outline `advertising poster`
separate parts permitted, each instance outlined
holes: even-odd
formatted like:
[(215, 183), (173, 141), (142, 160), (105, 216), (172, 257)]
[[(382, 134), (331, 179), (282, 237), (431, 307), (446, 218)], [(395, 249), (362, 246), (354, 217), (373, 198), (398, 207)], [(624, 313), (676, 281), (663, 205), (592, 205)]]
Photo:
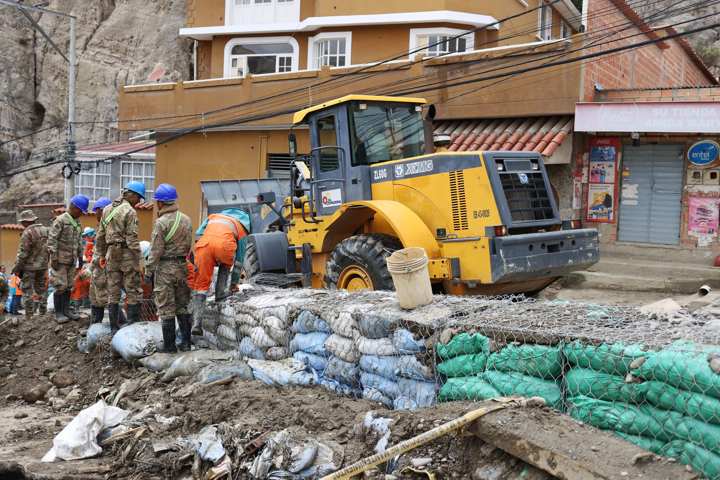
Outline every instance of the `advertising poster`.
[(589, 144), (588, 181), (588, 199), (586, 217), (586, 221), (613, 223), (615, 219), (617, 183), (617, 173), (620, 161), (621, 143), (618, 137), (599, 137), (591, 139)]
[(606, 184), (590, 184), (588, 192), (588, 205), (587, 220), (599, 222), (614, 222), (615, 195), (615, 186)]
[(709, 198), (690, 196), (689, 201), (688, 230), (689, 235), (698, 237), (707, 236), (716, 236), (720, 217), (720, 199), (716, 198)]

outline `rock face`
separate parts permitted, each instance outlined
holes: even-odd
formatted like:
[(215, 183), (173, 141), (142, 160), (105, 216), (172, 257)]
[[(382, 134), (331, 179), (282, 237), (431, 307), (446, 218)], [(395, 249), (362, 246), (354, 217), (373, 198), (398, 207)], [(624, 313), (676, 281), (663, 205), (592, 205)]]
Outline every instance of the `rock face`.
[[(185, 0), (51, 0), (46, 7), (77, 16), (76, 41), (78, 63), (76, 97), (76, 116), (78, 122), (99, 122), (78, 124), (76, 132), (78, 146), (119, 140), (116, 124), (107, 122), (117, 118), (117, 91), (123, 85), (153, 81), (165, 82), (191, 78), (192, 42), (178, 38), (178, 30), (183, 26), (185, 17)], [(67, 63), (15, 7), (0, 6), (0, 50), (3, 54), (0, 58), (0, 175), (20, 166), (40, 164), (57, 158), (66, 140), (67, 98)], [(62, 199), (61, 166), (56, 165), (14, 178), (7, 184), (0, 178), (0, 209), (15, 209), (16, 204), (40, 201), (57, 201)], [(64, 52), (69, 46), (69, 21), (65, 18), (48, 14), (30, 13)], [(45, 128), (50, 129), (16, 142), (1, 144), (6, 141)], [(27, 188), (29, 182), (36, 188)]]

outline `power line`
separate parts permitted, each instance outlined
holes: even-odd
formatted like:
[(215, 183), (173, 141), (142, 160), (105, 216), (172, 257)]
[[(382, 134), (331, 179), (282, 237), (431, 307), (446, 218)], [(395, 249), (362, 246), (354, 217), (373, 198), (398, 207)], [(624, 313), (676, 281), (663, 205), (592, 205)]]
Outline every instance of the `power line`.
[(21, 136), (12, 138), (12, 139), (6, 141), (0, 142), (0, 146), (2, 146), (9, 143), (13, 143), (25, 138), (27, 138), (49, 130), (56, 129), (63, 127), (63, 125), (51, 125), (51, 126), (37, 130)]

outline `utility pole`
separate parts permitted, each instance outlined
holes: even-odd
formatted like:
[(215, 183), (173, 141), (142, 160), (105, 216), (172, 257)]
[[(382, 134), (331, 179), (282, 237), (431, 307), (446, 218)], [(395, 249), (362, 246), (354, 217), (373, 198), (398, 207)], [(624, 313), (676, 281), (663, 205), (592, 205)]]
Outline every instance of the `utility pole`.
[[(0, 0), (0, 4), (16, 8), (25, 16), (35, 29), (39, 31), (48, 42), (68, 63), (68, 115), (66, 157), (64, 172), (69, 169), (71, 173), (74, 168), (76, 150), (75, 129), (76, 115), (75, 111), (76, 69), (77, 65), (76, 52), (76, 17), (70, 14), (45, 8), (46, 7), (27, 5), (14, 0)], [(69, 46), (67, 56), (62, 50), (52, 39), (48, 34), (28, 12), (37, 12), (60, 16), (69, 19)], [(69, 179), (72, 175), (65, 175), (64, 187), (64, 196), (67, 201), (71, 194), (71, 183)]]

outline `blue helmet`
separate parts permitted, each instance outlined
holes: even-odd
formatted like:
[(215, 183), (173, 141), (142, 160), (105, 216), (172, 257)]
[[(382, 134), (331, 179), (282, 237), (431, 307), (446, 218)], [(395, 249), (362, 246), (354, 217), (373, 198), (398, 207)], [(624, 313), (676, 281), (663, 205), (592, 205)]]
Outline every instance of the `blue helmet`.
[(73, 196), (70, 200), (70, 204), (80, 209), (83, 213), (87, 212), (89, 205), (89, 198), (82, 194)]
[(106, 197), (101, 197), (99, 198), (94, 201), (93, 212), (96, 212), (103, 209), (108, 205), (112, 203), (110, 199)]
[(178, 195), (175, 187), (169, 184), (163, 183), (158, 186), (154, 194), (153, 199), (157, 201), (164, 202), (173, 202), (178, 199)]
[(143, 182), (137, 181), (131, 181), (125, 186), (125, 190), (138, 194), (142, 199), (145, 199), (145, 186)]

